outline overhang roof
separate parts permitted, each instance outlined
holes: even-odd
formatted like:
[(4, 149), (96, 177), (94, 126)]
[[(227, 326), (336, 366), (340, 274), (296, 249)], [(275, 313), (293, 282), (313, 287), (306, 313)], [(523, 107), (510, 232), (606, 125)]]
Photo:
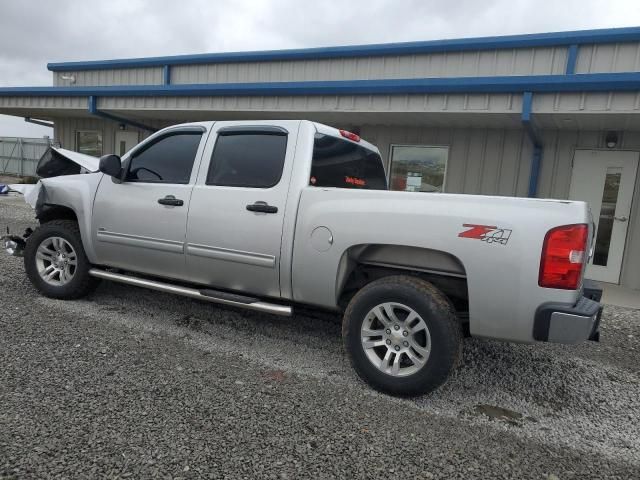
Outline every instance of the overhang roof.
[(562, 46), (640, 41), (640, 27), (587, 30), (473, 38), (347, 46), (259, 51), (211, 53), (201, 54), (137, 58), (83, 61), (48, 63), (47, 68), (51, 71), (102, 70), (107, 69), (214, 63), (253, 62), (339, 58), (352, 58), (391, 55), (406, 55), (445, 52)]
[(93, 96), (108, 97), (147, 97), (168, 96), (174, 97), (189, 96), (193, 97), (210, 96), (288, 96), (311, 95), (365, 95), (455, 93), (518, 93), (527, 92), (540, 93), (575, 92), (640, 91), (640, 72), (629, 72), (625, 73), (605, 73), (562, 75), (507, 76), (439, 78), (360, 80), (285, 82), (150, 85), (100, 86), (57, 87), (10, 87), (0, 88), (0, 96), (63, 97)]

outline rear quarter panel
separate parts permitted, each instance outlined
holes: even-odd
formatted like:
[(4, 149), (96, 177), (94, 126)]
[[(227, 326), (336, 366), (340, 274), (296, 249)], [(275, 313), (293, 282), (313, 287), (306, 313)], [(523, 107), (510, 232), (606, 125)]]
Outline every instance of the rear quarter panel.
[[(543, 301), (574, 302), (579, 292), (541, 288), (537, 285), (542, 246), (546, 232), (553, 227), (566, 224), (588, 222), (588, 210), (584, 202), (567, 202), (552, 200), (481, 196), (358, 190), (305, 187), (302, 192), (298, 211), (293, 253), (292, 288), (293, 300), (333, 308), (337, 303), (336, 279), (341, 258), (350, 247), (363, 244), (405, 245), (432, 249), (446, 252), (458, 258), (465, 268), (468, 284), (470, 327), (472, 335), (531, 343), (535, 310)], [(460, 237), (461, 233), (470, 230), (465, 224), (487, 225), (511, 231), (507, 243), (491, 243), (475, 238)], [(333, 233), (333, 245), (325, 252), (317, 251), (310, 242), (312, 231), (320, 226), (326, 227)]]

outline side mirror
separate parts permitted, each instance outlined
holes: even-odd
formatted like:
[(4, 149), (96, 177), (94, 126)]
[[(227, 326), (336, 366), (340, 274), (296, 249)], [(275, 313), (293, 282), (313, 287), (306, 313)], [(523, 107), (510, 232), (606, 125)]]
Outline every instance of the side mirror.
[(114, 154), (110, 154), (101, 157), (99, 163), (99, 171), (103, 173), (112, 177), (117, 178), (120, 176), (122, 166), (120, 157)]

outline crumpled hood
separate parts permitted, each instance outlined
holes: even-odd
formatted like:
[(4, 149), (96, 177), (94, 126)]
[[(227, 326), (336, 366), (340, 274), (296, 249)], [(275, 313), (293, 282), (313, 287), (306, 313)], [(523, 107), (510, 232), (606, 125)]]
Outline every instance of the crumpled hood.
[[(44, 179), (54, 177), (69, 175), (75, 175), (85, 173), (93, 173), (99, 171), (99, 158), (61, 148), (49, 147), (39, 161), (36, 170), (37, 175)], [(42, 181), (39, 181), (35, 184), (12, 184), (8, 186), (13, 190), (22, 193), (24, 196), (25, 202), (35, 208), (40, 191), (43, 187)]]
[(84, 154), (60, 148), (50, 147), (39, 160), (36, 170), (37, 175), (43, 178), (83, 173), (97, 172), (99, 168), (99, 158)]

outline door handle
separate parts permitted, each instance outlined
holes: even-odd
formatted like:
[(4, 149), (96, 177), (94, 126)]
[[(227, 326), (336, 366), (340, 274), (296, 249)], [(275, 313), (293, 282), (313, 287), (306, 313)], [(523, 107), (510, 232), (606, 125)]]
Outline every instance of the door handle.
[(184, 204), (183, 200), (179, 199), (176, 199), (175, 196), (171, 195), (167, 195), (163, 198), (158, 199), (158, 203), (162, 205), (173, 206), (183, 206)]
[(625, 216), (617, 217), (619, 216), (614, 216), (614, 220), (616, 220), (622, 222), (626, 222), (628, 219), (629, 218)]
[(274, 206), (269, 205), (265, 202), (261, 201), (258, 201), (253, 204), (249, 204), (245, 207), (248, 211), (265, 213), (274, 214), (278, 212), (278, 208)]

